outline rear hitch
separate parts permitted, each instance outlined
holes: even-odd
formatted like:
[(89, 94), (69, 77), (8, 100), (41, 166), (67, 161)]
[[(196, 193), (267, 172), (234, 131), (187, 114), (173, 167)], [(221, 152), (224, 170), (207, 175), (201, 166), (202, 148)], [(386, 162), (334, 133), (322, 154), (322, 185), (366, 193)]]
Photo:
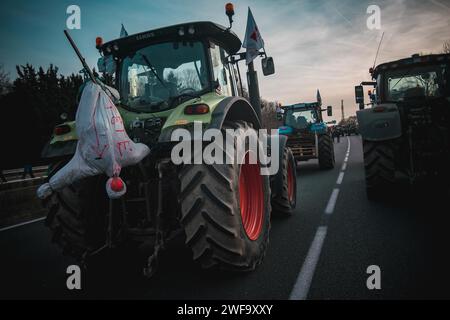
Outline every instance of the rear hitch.
[(158, 205), (156, 214), (155, 219), (155, 234), (156, 236), (154, 245), (154, 249), (152, 254), (147, 260), (147, 265), (143, 268), (143, 273), (145, 277), (150, 278), (156, 273), (159, 263), (159, 257), (160, 253), (165, 247), (165, 243), (164, 234), (162, 226), (162, 220), (161, 218), (163, 214), (163, 203), (162, 199), (163, 195), (163, 172), (164, 168), (170, 161), (162, 161), (157, 163), (158, 177), (158, 199), (157, 203)]

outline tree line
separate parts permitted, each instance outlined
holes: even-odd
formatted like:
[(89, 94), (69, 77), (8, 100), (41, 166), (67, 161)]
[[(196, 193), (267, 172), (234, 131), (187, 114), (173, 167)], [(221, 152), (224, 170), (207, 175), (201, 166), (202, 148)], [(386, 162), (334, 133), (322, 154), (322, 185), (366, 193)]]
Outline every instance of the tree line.
[[(2, 141), (0, 145), (1, 151), (1, 169), (22, 167), (26, 164), (38, 165), (44, 163), (40, 156), (42, 150), (51, 137), (54, 126), (63, 122), (60, 115), (67, 114), (67, 119), (73, 120), (76, 114), (79, 91), (84, 80), (82, 74), (73, 74), (66, 76), (59, 74), (58, 67), (51, 64), (47, 69), (41, 67), (37, 68), (29, 64), (16, 66), (17, 78), (11, 82), (7, 73), (0, 64), (0, 137)], [(278, 124), (276, 117), (276, 103), (261, 98), (263, 127), (276, 128)], [(102, 79), (109, 85), (113, 84), (113, 79)]]
[(69, 119), (74, 119), (76, 111), (78, 91), (83, 82), (83, 77), (79, 74), (73, 74), (65, 76), (58, 73), (58, 68), (52, 65), (45, 69), (41, 67), (37, 69), (29, 64), (16, 66), (17, 78), (11, 82), (8, 75), (0, 65), (0, 128), (2, 164), (2, 169), (9, 168), (17, 168), (27, 164), (37, 165), (41, 163), (40, 154), (46, 142), (50, 139), (54, 126), (62, 122), (60, 115), (66, 113)]

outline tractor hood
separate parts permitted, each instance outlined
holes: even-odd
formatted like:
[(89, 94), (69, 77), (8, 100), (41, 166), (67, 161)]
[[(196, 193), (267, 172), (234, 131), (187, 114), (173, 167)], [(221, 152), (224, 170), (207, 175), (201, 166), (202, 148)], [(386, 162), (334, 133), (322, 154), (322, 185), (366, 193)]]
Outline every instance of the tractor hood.
[(282, 126), (278, 128), (278, 131), (280, 135), (291, 135), (294, 131), (292, 127), (286, 126)]
[(323, 133), (327, 131), (327, 125), (325, 123), (321, 122), (322, 123), (313, 123), (310, 127), (310, 131), (319, 133)]
[(327, 131), (327, 127), (325, 123), (315, 123), (308, 125), (308, 127), (303, 129), (294, 128), (290, 126), (282, 126), (278, 128), (278, 131), (280, 135), (291, 135), (295, 133), (302, 133), (311, 132), (321, 134), (321, 133), (325, 133)]

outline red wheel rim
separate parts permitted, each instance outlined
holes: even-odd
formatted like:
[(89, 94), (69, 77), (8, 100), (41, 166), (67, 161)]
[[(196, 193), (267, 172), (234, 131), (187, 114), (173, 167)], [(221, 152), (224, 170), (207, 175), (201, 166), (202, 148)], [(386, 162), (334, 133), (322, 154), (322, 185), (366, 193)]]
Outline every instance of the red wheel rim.
[(294, 199), (295, 193), (294, 195), (295, 190), (294, 183), (295, 185), (295, 180), (292, 165), (290, 161), (289, 160), (287, 171), (288, 169), (287, 176), (288, 195), (288, 197), (290, 202), (292, 202)]
[(264, 206), (264, 199), (262, 178), (260, 174), (260, 167), (258, 163), (254, 164), (249, 164), (249, 152), (245, 156), (244, 162), (241, 166), (240, 170), (239, 179), (240, 209), (243, 226), (246, 233), (249, 239), (254, 240), (258, 239), (263, 226)]

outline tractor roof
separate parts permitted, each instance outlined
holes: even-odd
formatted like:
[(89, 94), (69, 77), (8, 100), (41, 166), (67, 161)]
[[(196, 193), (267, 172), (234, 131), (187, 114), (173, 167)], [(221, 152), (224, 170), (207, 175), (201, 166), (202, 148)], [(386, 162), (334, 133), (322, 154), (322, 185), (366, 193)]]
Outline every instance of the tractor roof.
[(212, 22), (190, 22), (147, 31), (116, 39), (103, 44), (100, 49), (105, 55), (112, 54), (119, 57), (127, 55), (130, 51), (134, 51), (149, 45), (158, 43), (174, 41), (191, 41), (196, 40), (209, 39), (216, 43), (224, 49), (230, 54), (234, 54), (240, 50), (241, 42), (237, 35), (223, 26), (217, 24)]
[(387, 70), (398, 69), (405, 67), (409, 68), (414, 66), (425, 65), (431, 65), (441, 63), (446, 63), (446, 64), (450, 63), (450, 54), (436, 54), (426, 55), (420, 56), (422, 55), (415, 54), (408, 58), (398, 60), (385, 63), (379, 65), (373, 70), (372, 77), (376, 78), (378, 74), (383, 72)]
[(313, 102), (311, 103), (299, 103), (291, 105), (283, 106), (282, 108), (289, 110), (306, 110), (315, 109), (320, 107), (318, 103), (317, 102)]

